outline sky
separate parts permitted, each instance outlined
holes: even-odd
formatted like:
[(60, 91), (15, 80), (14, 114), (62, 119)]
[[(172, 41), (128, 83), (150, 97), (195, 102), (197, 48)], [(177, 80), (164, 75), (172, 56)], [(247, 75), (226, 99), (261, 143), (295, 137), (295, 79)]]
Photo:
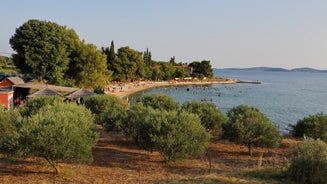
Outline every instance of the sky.
[(21, 0), (1, 0), (0, 23), (0, 55), (10, 56), (14, 51), (10, 48), (9, 40), (15, 33), (16, 28), (31, 19), (51, 21), (75, 30), (81, 39), (88, 43), (95, 44), (98, 48), (110, 46), (110, 41), (114, 41), (116, 49), (125, 46), (130, 46), (133, 50), (144, 51), (148, 48), (154, 60), (161, 61), (167, 61), (174, 55), (177, 62), (189, 63), (195, 61), (210, 60), (213, 68), (240, 68), (265, 66), (270, 67), (282, 67), (288, 69), (302, 67), (308, 67), (327, 70), (327, 0), (321, 0), (92, 0), (31, 0), (27, 1)]

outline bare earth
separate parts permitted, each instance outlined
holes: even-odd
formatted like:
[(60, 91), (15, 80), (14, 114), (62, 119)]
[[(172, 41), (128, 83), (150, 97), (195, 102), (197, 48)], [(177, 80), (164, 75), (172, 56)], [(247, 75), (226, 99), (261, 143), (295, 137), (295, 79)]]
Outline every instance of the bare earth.
[(222, 141), (211, 141), (207, 156), (200, 158), (192, 158), (180, 163), (166, 165), (162, 162), (162, 158), (158, 152), (150, 153), (146, 151), (138, 149), (133, 142), (119, 135), (111, 133), (106, 133), (100, 130), (100, 138), (93, 152), (94, 161), (90, 164), (72, 164), (60, 163), (61, 174), (57, 175), (53, 174), (53, 169), (46, 164), (42, 159), (36, 158), (24, 160), (11, 161), (0, 155), (0, 183), (13, 183), (17, 184), (24, 183), (40, 183), (44, 184), (51, 183), (105, 183), (122, 184), (126, 183), (130, 184), (137, 183), (180, 183), (183, 181), (189, 181), (184, 183), (203, 183), (200, 181), (210, 181), (214, 183), (263, 183), (261, 181), (238, 174), (243, 172), (258, 169), (259, 152), (263, 152), (262, 169), (285, 166), (287, 160), (285, 157), (290, 146), (298, 143), (294, 140), (288, 139), (284, 139), (280, 148), (276, 149), (263, 149), (255, 148), (255, 153), (252, 158), (246, 154), (248, 148)]

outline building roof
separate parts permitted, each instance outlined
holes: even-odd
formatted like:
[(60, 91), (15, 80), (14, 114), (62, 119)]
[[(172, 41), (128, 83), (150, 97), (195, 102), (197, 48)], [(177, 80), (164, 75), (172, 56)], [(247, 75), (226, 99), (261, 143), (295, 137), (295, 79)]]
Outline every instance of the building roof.
[(43, 88), (45, 89), (42, 89), (38, 91), (37, 91), (34, 93), (27, 96), (28, 97), (32, 97), (47, 96), (58, 96), (63, 97), (63, 95), (56, 91), (52, 89), (48, 88)]
[(7, 94), (11, 92), (13, 92), (12, 87), (0, 87), (0, 94)]
[(71, 98), (69, 99), (76, 98), (74, 99), (78, 98), (81, 98), (91, 96), (95, 94), (95, 93), (92, 92), (85, 88), (81, 88), (81, 89), (76, 90), (64, 96), (67, 98)]
[(20, 84), (24, 84), (25, 83), (22, 78), (18, 77), (7, 77), (8, 80), (14, 85)]
[(67, 92), (69, 93), (75, 91), (79, 89), (79, 88), (66, 87), (60, 86), (51, 85), (38, 83), (29, 82), (27, 83), (15, 85), (13, 86), (17, 88), (22, 88), (39, 89), (48, 88), (56, 91)]

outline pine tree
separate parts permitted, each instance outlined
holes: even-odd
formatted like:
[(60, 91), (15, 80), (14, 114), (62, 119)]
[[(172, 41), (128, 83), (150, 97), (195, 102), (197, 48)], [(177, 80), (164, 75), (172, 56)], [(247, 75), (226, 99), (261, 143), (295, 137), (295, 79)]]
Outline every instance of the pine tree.
[(116, 55), (115, 56), (114, 42), (115, 41), (111, 41), (111, 44), (108, 57), (108, 61), (111, 63), (113, 63)]
[(151, 59), (152, 55), (151, 57), (151, 51), (150, 53), (147, 47), (147, 49), (144, 53), (143, 51), (143, 59), (145, 63), (147, 66), (151, 66), (151, 65), (152, 57)]

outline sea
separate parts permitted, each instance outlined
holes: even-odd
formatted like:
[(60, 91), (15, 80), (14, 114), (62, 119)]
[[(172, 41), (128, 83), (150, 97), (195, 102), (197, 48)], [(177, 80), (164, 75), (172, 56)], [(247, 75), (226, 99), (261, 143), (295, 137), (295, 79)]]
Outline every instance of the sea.
[(186, 101), (191, 101), (195, 100), (209, 103), (213, 103), (224, 113), (236, 106), (243, 104), (259, 109), (264, 115), (277, 125), (281, 134), (289, 134), (289, 125), (294, 125), (299, 120), (310, 115), (320, 113), (327, 114), (327, 73), (295, 72), (262, 71), (246, 70), (239, 70), (215, 69), (215, 77), (221, 77), (234, 79), (238, 79), (244, 81), (260, 81), (262, 84), (237, 83), (239, 84), (226, 84), (198, 85), (163, 87), (154, 88), (134, 94), (130, 98), (132, 101), (144, 94), (166, 94), (170, 96), (176, 101), (182, 104)]

